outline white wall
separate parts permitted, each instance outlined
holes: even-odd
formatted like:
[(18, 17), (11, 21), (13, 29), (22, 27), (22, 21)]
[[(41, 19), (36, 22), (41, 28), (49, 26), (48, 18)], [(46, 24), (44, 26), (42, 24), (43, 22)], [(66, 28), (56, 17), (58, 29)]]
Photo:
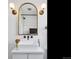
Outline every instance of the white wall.
[[(9, 41), (8, 45), (9, 45), (8, 49), (9, 51), (9, 55), (8, 53), (9, 59), (11, 59), (12, 56), (11, 51), (15, 46), (15, 42), (16, 36), (17, 32), (16, 34), (17, 30), (17, 25), (16, 27), (17, 23), (16, 25), (17, 17), (13, 15), (12, 16), (11, 10), (12, 9), (8, 8), (8, 14), (9, 12), (8, 19), (8, 30), (9, 28), (8, 32), (10, 32), (8, 34), (9, 38), (8, 36), (9, 40), (7, 41)], [(47, 9), (46, 7), (44, 15), (40, 16), (42, 15), (38, 15), (38, 31), (39, 29), (38, 37), (36, 38), (40, 39), (41, 45), (42, 48), (47, 49), (47, 29), (46, 31), (45, 26), (47, 26)], [(21, 4), (27, 2), (29, 2), (35, 4), (38, 9), (39, 12), (40, 8), (39, 8), (42, 3), (47, 3), (47, 0), (9, 0), (9, 4), (10, 2), (14, 2), (17, 7), (17, 10)], [(21, 35), (21, 37), (22, 37), (22, 36)]]

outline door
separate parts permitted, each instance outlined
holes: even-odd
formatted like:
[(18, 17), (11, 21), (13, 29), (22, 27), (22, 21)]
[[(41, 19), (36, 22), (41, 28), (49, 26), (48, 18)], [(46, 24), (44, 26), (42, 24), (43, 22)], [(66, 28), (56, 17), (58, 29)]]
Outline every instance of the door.
[(29, 54), (29, 58), (27, 59), (43, 59), (43, 54)]
[(27, 59), (27, 54), (13, 54), (13, 59)]

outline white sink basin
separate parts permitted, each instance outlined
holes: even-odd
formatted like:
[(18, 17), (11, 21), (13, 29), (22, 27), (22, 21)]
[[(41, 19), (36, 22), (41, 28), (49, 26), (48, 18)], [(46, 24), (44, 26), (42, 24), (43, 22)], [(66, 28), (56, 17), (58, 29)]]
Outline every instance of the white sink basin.
[(33, 40), (27, 40), (23, 41), (21, 41), (20, 40), (19, 45), (33, 45)]
[(38, 47), (38, 43), (34, 40), (24, 40), (20, 41), (18, 45), (19, 47), (19, 49), (36, 49), (34, 48)]

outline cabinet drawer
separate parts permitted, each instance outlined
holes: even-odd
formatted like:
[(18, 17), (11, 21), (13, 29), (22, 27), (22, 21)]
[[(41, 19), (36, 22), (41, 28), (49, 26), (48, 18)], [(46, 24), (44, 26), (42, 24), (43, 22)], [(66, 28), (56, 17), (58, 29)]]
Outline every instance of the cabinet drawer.
[(27, 59), (27, 54), (13, 54), (13, 57), (11, 58), (16, 59)]
[(43, 59), (43, 54), (29, 54), (29, 55), (28, 59)]

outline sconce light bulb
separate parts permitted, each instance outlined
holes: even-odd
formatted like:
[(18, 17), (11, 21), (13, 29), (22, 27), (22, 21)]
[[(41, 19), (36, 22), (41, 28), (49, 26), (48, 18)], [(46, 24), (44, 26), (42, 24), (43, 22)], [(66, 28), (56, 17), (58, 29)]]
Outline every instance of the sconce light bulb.
[(41, 6), (42, 9), (45, 9), (46, 8), (46, 4), (44, 2)]
[(10, 3), (10, 7), (11, 9), (15, 9), (15, 4), (14, 3)]

